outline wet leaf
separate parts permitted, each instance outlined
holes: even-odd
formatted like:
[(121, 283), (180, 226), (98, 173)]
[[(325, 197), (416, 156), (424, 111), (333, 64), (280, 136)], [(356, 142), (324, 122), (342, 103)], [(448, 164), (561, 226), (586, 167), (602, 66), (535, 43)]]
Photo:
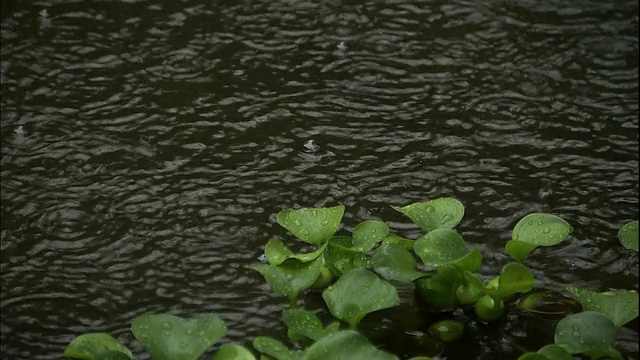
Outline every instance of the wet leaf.
[(386, 282), (381, 280), (373, 273), (365, 269), (355, 269), (346, 273), (334, 284), (325, 290), (322, 295), (332, 315), (339, 319), (346, 321), (354, 329), (366, 314), (383, 309), (395, 306), (399, 303), (398, 295), (395, 287)]
[(289, 259), (297, 259), (303, 262), (307, 262), (312, 261), (319, 257), (324, 251), (328, 243), (328, 241), (324, 243), (314, 251), (306, 253), (295, 254), (279, 240), (269, 240), (265, 247), (265, 256), (269, 264), (274, 265), (278, 265)]
[(252, 344), (255, 349), (259, 352), (267, 355), (277, 360), (303, 360), (305, 357), (305, 352), (297, 350), (292, 350), (288, 348), (279, 341), (272, 338), (259, 336), (255, 338)]
[(393, 244), (398, 244), (402, 246), (406, 249), (413, 252), (415, 240), (406, 239), (399, 236), (393, 235), (391, 235), (389, 236), (383, 240), (382, 244), (388, 243)]
[(585, 311), (592, 311), (601, 313), (608, 317), (613, 322), (616, 327), (620, 327), (633, 320), (638, 317), (639, 296), (637, 291), (631, 290), (617, 290), (600, 293), (581, 288), (574, 286), (570, 286), (566, 289), (575, 296), (582, 306)]
[(284, 228), (291, 232), (299, 239), (314, 245), (319, 246), (323, 241), (327, 240), (333, 236), (337, 230), (339, 226), (344, 213), (345, 207), (341, 205), (336, 207), (324, 208), (305, 208), (297, 210), (284, 210), (279, 212), (277, 216), (277, 222)]
[(463, 239), (457, 232), (449, 229), (436, 229), (419, 238), (415, 243), (414, 248), (415, 253), (419, 256), (426, 266), (433, 267), (437, 267), (454, 262), (466, 256), (469, 252)]
[(389, 232), (388, 226), (382, 222), (378, 221), (368, 220), (369, 221), (364, 221), (357, 225), (352, 234), (353, 242), (352, 249), (358, 251), (369, 251), (379, 242), (386, 238)]
[(453, 342), (459, 339), (463, 335), (464, 331), (464, 325), (458, 321), (450, 320), (443, 320), (435, 323), (430, 326), (428, 331), (430, 335), (439, 340), (445, 342)]
[(357, 268), (365, 268), (367, 264), (367, 259), (364, 253), (352, 250), (350, 247), (352, 240), (351, 238), (341, 237), (334, 237), (330, 242), (324, 253), (324, 258), (327, 266), (335, 276), (339, 277), (344, 273)]
[(283, 319), (288, 328), (292, 331), (300, 335), (305, 336), (316, 341), (323, 336), (324, 329), (321, 322), (315, 314), (309, 311), (301, 309), (293, 309), (291, 310), (286, 310), (283, 314)]
[(506, 250), (513, 258), (522, 263), (527, 255), (537, 247), (542, 246), (552, 246), (560, 243), (567, 239), (572, 230), (571, 225), (561, 218), (552, 214), (540, 213), (532, 213), (522, 218), (515, 226), (512, 235), (512, 240), (507, 243)]
[(638, 227), (638, 221), (632, 221), (622, 226), (618, 233), (618, 237), (622, 245), (627, 249), (631, 250), (638, 251), (638, 242), (639, 238)]
[(131, 325), (131, 330), (137, 340), (143, 343), (154, 360), (171, 360), (175, 359), (190, 360), (196, 360), (210, 347), (226, 334), (227, 329), (223, 321), (216, 314), (207, 314), (194, 319), (184, 319), (170, 314), (144, 314), (134, 319)]
[(426, 233), (430, 232), (436, 229), (453, 229), (460, 222), (464, 215), (464, 206), (459, 200), (452, 198), (441, 198), (424, 202), (415, 203), (402, 207), (391, 206), (392, 208), (408, 217)]
[(414, 257), (403, 245), (388, 243), (384, 243), (373, 252), (368, 265), (373, 268), (375, 272), (379, 274), (387, 280), (400, 284), (407, 284), (427, 274), (417, 270), (417, 265)]
[(350, 330), (346, 330), (327, 335), (307, 349), (305, 360), (325, 360), (329, 359), (334, 360), (399, 360), (396, 356), (382, 351), (378, 349), (368, 341), (366, 337), (356, 331)]
[(573, 357), (565, 349), (560, 346), (554, 344), (545, 346), (539, 350), (535, 353), (531, 352), (524, 354), (517, 359), (519, 360), (573, 360)]
[(118, 342), (115, 338), (108, 334), (104, 333), (88, 333), (79, 336), (72, 340), (65, 349), (63, 355), (70, 358), (79, 359), (93, 360), (100, 354), (107, 351), (116, 352), (120, 352), (126, 355), (129, 359), (133, 359), (132, 352), (126, 347)]
[(572, 354), (576, 354), (595, 349), (601, 349), (607, 351), (613, 349), (616, 339), (616, 328), (612, 321), (606, 316), (600, 313), (590, 311), (586, 311), (565, 317), (557, 324), (555, 332), (555, 344), (560, 346)]
[(108, 351), (104, 351), (100, 353), (93, 358), (93, 360), (129, 360), (132, 358), (128, 355), (119, 351), (114, 351), (110, 350)]
[(488, 295), (497, 300), (505, 300), (517, 293), (526, 293), (532, 289), (535, 281), (533, 274), (523, 265), (519, 263), (508, 263), (502, 270), (499, 276), (494, 279), (497, 283), (497, 287), (491, 284), (487, 285), (474, 274), (467, 271), (464, 274), (464, 278), (471, 286), (482, 289), (483, 293)]
[(235, 344), (226, 344), (221, 347), (211, 359), (212, 360), (256, 360), (255, 357), (250, 350), (243, 346)]
[(428, 278), (421, 278), (415, 281), (415, 286), (416, 298), (422, 306), (432, 311), (436, 311), (451, 310), (455, 307), (457, 298), (456, 293), (457, 288), (462, 284), (462, 277), (460, 271), (452, 265), (444, 265), (438, 268), (436, 275)]
[(288, 296), (293, 306), (297, 298), (303, 291), (311, 286), (316, 280), (320, 272), (323, 262), (323, 258), (319, 257), (311, 262), (302, 262), (296, 259), (290, 259), (278, 265), (258, 265), (251, 268), (261, 273), (272, 288), (274, 292)]

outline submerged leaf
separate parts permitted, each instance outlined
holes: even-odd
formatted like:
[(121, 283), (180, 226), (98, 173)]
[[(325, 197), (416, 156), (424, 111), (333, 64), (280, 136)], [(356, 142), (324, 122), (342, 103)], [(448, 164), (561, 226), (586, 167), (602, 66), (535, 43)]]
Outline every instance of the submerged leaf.
[(358, 251), (369, 251), (379, 242), (385, 239), (389, 233), (389, 229), (387, 225), (380, 221), (368, 220), (369, 221), (364, 221), (357, 225), (352, 234), (353, 242), (352, 249)]
[(293, 305), (296, 299), (303, 291), (311, 286), (316, 280), (320, 272), (323, 262), (323, 258), (319, 257), (311, 262), (305, 262), (295, 259), (290, 259), (278, 265), (259, 265), (251, 267), (255, 270), (261, 273), (272, 288), (274, 292), (281, 294), (287, 295)]
[(638, 243), (639, 239), (638, 224), (639, 223), (637, 220), (625, 224), (618, 232), (618, 237), (621, 243), (626, 249), (638, 251)]
[(274, 265), (278, 265), (289, 259), (297, 259), (303, 262), (308, 262), (316, 259), (323, 253), (328, 243), (327, 241), (321, 246), (312, 252), (306, 253), (295, 254), (280, 241), (281, 240), (269, 240), (265, 247), (265, 256), (269, 264)]
[(517, 307), (523, 310), (538, 314), (555, 315), (568, 314), (579, 310), (580, 306), (576, 300), (564, 296), (560, 294), (547, 291), (539, 291), (531, 294), (519, 301)]
[(305, 208), (297, 210), (284, 210), (279, 212), (277, 216), (277, 222), (284, 228), (288, 230), (301, 240), (317, 246), (334, 235), (340, 224), (345, 208), (343, 205), (327, 208)]
[(574, 286), (569, 286), (566, 290), (574, 295), (581, 304), (585, 311), (592, 311), (601, 313), (608, 317), (613, 322), (616, 327), (620, 327), (638, 317), (639, 295), (637, 291), (631, 290), (617, 290), (600, 293), (581, 288)]
[(414, 257), (406, 248), (399, 244), (383, 243), (372, 254), (369, 264), (374, 270), (377, 273), (387, 280), (402, 284), (407, 284), (418, 278), (425, 276), (426, 274), (417, 270), (417, 265)]
[(322, 295), (331, 313), (337, 318), (348, 322), (352, 328), (356, 327), (360, 321), (366, 314), (383, 309), (395, 306), (399, 303), (398, 295), (395, 287), (386, 282), (381, 280), (373, 273), (365, 269), (355, 269), (346, 273), (334, 284), (325, 290)]
[(356, 331), (350, 330), (346, 330), (327, 335), (311, 346), (307, 351), (305, 360), (399, 360), (396, 356), (380, 350), (370, 343), (366, 337)]
[(453, 229), (460, 222), (464, 215), (464, 206), (459, 200), (452, 198), (441, 198), (424, 202), (415, 203), (402, 207), (392, 206), (393, 209), (402, 213), (408, 217), (426, 233), (438, 229)]
[(555, 332), (555, 344), (560, 346), (572, 354), (576, 354), (595, 349), (601, 349), (607, 352), (613, 349), (616, 339), (616, 328), (612, 321), (606, 316), (600, 313), (590, 311), (586, 311), (564, 317), (557, 325)]
[(95, 357), (104, 352), (119, 352), (125, 354), (129, 359), (133, 359), (132, 352), (126, 347), (118, 342), (115, 338), (108, 334), (104, 333), (88, 333), (79, 336), (72, 340), (66, 348), (65, 348), (63, 356), (76, 359), (80, 359), (93, 360)]
[(567, 239), (572, 230), (571, 225), (561, 218), (552, 214), (540, 213), (532, 213), (522, 218), (515, 226), (512, 235), (512, 240), (507, 245), (506, 251), (519, 262), (523, 262), (527, 255), (538, 246), (552, 246), (558, 244)]
[(131, 325), (131, 330), (137, 340), (143, 343), (154, 360), (171, 360), (175, 359), (190, 360), (196, 360), (210, 347), (226, 334), (227, 330), (223, 321), (216, 314), (207, 314), (195, 319), (184, 319), (170, 314), (144, 314), (134, 319)]
[(429, 334), (433, 337), (441, 341), (446, 342), (453, 342), (459, 339), (463, 335), (464, 329), (464, 325), (458, 321), (450, 320), (441, 320), (431, 325), (428, 330)]

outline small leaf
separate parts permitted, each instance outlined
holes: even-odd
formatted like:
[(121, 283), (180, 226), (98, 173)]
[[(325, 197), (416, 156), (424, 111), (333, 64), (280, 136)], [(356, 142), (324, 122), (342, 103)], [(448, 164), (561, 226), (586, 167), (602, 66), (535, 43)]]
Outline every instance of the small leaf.
[(414, 203), (403, 207), (392, 206), (393, 209), (402, 213), (408, 217), (426, 233), (430, 232), (436, 229), (453, 229), (460, 222), (464, 215), (464, 206), (459, 200), (452, 198), (440, 198), (434, 200), (423, 202)]
[(272, 288), (274, 292), (288, 296), (292, 304), (295, 305), (295, 300), (303, 291), (311, 286), (316, 280), (320, 272), (323, 262), (323, 258), (319, 257), (311, 262), (302, 262), (296, 259), (290, 259), (278, 265), (258, 265), (251, 268), (261, 273)]
[(402, 246), (406, 249), (413, 252), (415, 240), (411, 240), (394, 235), (391, 235), (389, 236), (383, 240), (382, 244), (388, 243), (393, 244), (398, 244)]
[[(515, 226), (512, 235), (512, 242), (508, 243), (506, 250), (512, 257), (522, 263), (527, 255), (534, 249), (539, 246), (552, 246), (558, 244), (567, 239), (572, 230), (571, 226), (566, 221), (559, 217), (551, 214), (541, 213), (532, 213), (522, 218)], [(520, 242), (529, 244), (529, 246), (522, 245)]]
[(639, 222), (637, 220), (625, 224), (618, 232), (618, 237), (621, 243), (626, 249), (638, 251), (638, 240), (639, 242), (638, 224)]
[(79, 336), (72, 340), (70, 344), (65, 348), (63, 356), (76, 359), (81, 359), (92, 360), (100, 354), (107, 351), (111, 351), (120, 352), (126, 355), (129, 359), (133, 359), (132, 352), (126, 347), (118, 342), (115, 338), (108, 334), (104, 333), (88, 333)]
[(560, 294), (547, 291), (539, 291), (531, 294), (519, 301), (517, 307), (526, 311), (539, 314), (554, 315), (568, 314), (579, 310), (580, 306), (576, 300), (563, 296)]
[(524, 354), (517, 359), (519, 360), (573, 360), (573, 357), (565, 349), (560, 346), (556, 345), (547, 345), (542, 348), (536, 353), (531, 352)]
[(378, 221), (368, 220), (369, 221), (364, 221), (357, 225), (352, 234), (353, 243), (352, 249), (359, 251), (369, 251), (379, 242), (385, 239), (389, 232), (388, 226), (382, 222)]
[(286, 310), (283, 314), (283, 319), (288, 328), (292, 331), (300, 335), (305, 336), (316, 341), (323, 336), (324, 329), (321, 322), (316, 315), (309, 311), (301, 309), (293, 309), (291, 310)]
[(396, 356), (379, 350), (369, 342), (367, 338), (356, 331), (351, 330), (347, 330), (331, 334), (321, 339), (308, 348), (305, 360), (399, 360)]
[(349, 323), (352, 328), (356, 327), (360, 321), (366, 314), (383, 309), (395, 306), (399, 303), (398, 295), (396, 289), (388, 283), (381, 280), (373, 273), (365, 269), (355, 269), (346, 273), (334, 284), (325, 290), (322, 295), (332, 315)]
[(263, 354), (265, 354), (277, 360), (300, 360), (304, 359), (305, 352), (297, 350), (292, 350), (288, 348), (279, 341), (272, 338), (259, 336), (254, 339), (253, 343), (253, 347), (258, 351)]
[(269, 240), (265, 247), (265, 256), (270, 265), (278, 265), (289, 259), (297, 259), (303, 262), (307, 262), (312, 261), (319, 257), (324, 251), (328, 243), (326, 242), (314, 251), (307, 253), (295, 254), (289, 249), (279, 240)]
[(428, 330), (429, 334), (433, 337), (441, 341), (446, 342), (453, 342), (459, 339), (463, 335), (464, 329), (464, 325), (458, 321), (450, 320), (441, 320), (431, 325)]
[(581, 288), (574, 286), (569, 286), (566, 290), (574, 295), (581, 304), (585, 311), (592, 311), (601, 313), (608, 317), (613, 322), (616, 327), (620, 327), (633, 320), (638, 317), (639, 295), (637, 291), (620, 290), (610, 291), (600, 293)]
[(284, 228), (291, 232), (299, 239), (314, 245), (319, 246), (323, 241), (327, 240), (333, 236), (337, 230), (344, 213), (345, 207), (341, 205), (336, 207), (324, 208), (305, 208), (297, 210), (284, 210), (279, 212), (277, 216), (277, 222)]
[(216, 314), (207, 314), (195, 319), (184, 319), (170, 314), (144, 314), (134, 319), (131, 325), (131, 330), (137, 340), (143, 343), (154, 360), (170, 360), (174, 359), (191, 360), (196, 360), (210, 347), (226, 334), (227, 329), (223, 321)]
[(332, 238), (324, 253), (324, 258), (327, 266), (334, 275), (338, 277), (347, 272), (353, 269), (366, 267), (367, 261), (365, 254), (361, 252), (352, 250), (349, 246), (350, 238), (339, 237), (341, 238)]
[(253, 354), (245, 347), (240, 345), (234, 344), (229, 343), (222, 346), (210, 360), (256, 360)]
[(377, 273), (387, 280), (401, 284), (406, 284), (410, 283), (416, 279), (425, 276), (426, 274), (417, 270), (417, 265), (414, 257), (406, 248), (398, 244), (384, 243), (373, 252), (369, 264)]
[(485, 293), (495, 299), (504, 300), (516, 293), (525, 293), (531, 290), (533, 287), (535, 279), (533, 274), (523, 265), (519, 263), (508, 263), (501, 271), (498, 282), (498, 287), (496, 288), (485, 287)]
[(421, 258), (425, 265), (432, 267), (437, 267), (454, 262), (466, 256), (469, 252), (463, 239), (457, 232), (449, 229), (436, 229), (419, 238), (415, 243), (414, 248), (415, 253)]
[(576, 354), (595, 349), (602, 349), (606, 351), (613, 349), (616, 339), (616, 328), (612, 321), (607, 317), (600, 313), (590, 311), (586, 311), (565, 317), (557, 324), (555, 332), (555, 344), (561, 346), (571, 354)]

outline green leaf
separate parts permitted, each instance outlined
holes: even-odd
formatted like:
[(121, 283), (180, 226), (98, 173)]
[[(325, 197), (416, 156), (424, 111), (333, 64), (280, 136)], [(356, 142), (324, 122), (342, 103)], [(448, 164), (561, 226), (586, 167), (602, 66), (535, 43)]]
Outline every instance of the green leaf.
[(319, 257), (324, 251), (328, 243), (326, 242), (314, 251), (307, 253), (295, 254), (289, 249), (279, 240), (269, 240), (265, 247), (265, 256), (270, 265), (278, 265), (289, 259), (297, 259), (303, 262), (307, 262), (312, 261)]
[(340, 329), (340, 323), (337, 321), (330, 323), (324, 330), (321, 336), (322, 337), (338, 332)]
[(366, 314), (383, 309), (395, 306), (399, 303), (398, 295), (395, 287), (386, 282), (381, 280), (373, 273), (365, 269), (354, 269), (344, 274), (336, 283), (332, 285), (323, 292), (323, 298), (327, 304), (330, 311), (334, 317), (346, 321), (352, 328), (356, 328), (360, 321)]
[(410, 251), (413, 251), (415, 241), (404, 238), (395, 235), (391, 235), (389, 236), (383, 240), (382, 244), (388, 243), (393, 244), (398, 244), (402, 246), (406, 249)]
[(562, 347), (554, 344), (552, 345), (547, 345), (540, 349), (539, 349), (537, 353), (532, 353), (532, 352), (524, 354), (517, 359), (520, 360), (573, 360), (573, 357)]
[(618, 237), (621, 243), (626, 249), (638, 251), (638, 242), (639, 238), (638, 227), (638, 222), (637, 220), (625, 224), (618, 232)]
[(301, 309), (284, 310), (283, 319), (288, 328), (292, 331), (300, 335), (305, 336), (316, 341), (323, 336), (324, 329), (321, 322), (315, 314), (309, 311)]
[(561, 346), (571, 354), (576, 354), (595, 349), (602, 349), (606, 351), (613, 349), (616, 339), (616, 328), (612, 321), (606, 316), (600, 313), (590, 311), (586, 311), (565, 317), (557, 324), (555, 332), (555, 344)]
[(454, 265), (443, 265), (437, 269), (437, 275), (427, 278), (421, 278), (415, 281), (415, 287), (416, 297), (422, 305), (434, 311), (452, 310), (456, 303), (457, 298), (456, 293), (457, 288), (462, 284), (462, 278), (460, 272)]
[(464, 326), (461, 322), (452, 320), (441, 320), (431, 325), (428, 330), (429, 334), (433, 337), (441, 341), (446, 342), (453, 342), (459, 339), (463, 335), (464, 331)]
[(356, 331), (351, 330), (347, 330), (331, 334), (321, 339), (308, 348), (305, 360), (325, 360), (329, 359), (334, 360), (399, 360), (396, 356), (379, 350), (368, 341), (368, 339)]
[(585, 352), (582, 354), (587, 356), (592, 360), (625, 360), (618, 350), (614, 349), (605, 350), (603, 349), (593, 349)]
[(131, 360), (131, 356), (130, 358), (129, 355), (119, 351), (110, 350), (101, 352), (92, 359), (94, 360)]
[(414, 247), (415, 252), (427, 266), (434, 267), (438, 267), (442, 265), (451, 263), (461, 259), (469, 253), (463, 238), (455, 231), (448, 229), (437, 229), (428, 233), (416, 240)]
[(297, 210), (284, 210), (279, 212), (277, 216), (277, 222), (284, 228), (291, 232), (299, 239), (314, 245), (318, 246), (324, 241), (332, 237), (338, 229), (345, 210), (344, 206), (340, 205), (335, 207), (325, 208), (305, 208)]
[(473, 249), (464, 256), (452, 262), (451, 264), (463, 272), (466, 271), (474, 272), (480, 268), (482, 261), (483, 257), (479, 250)]
[(418, 278), (427, 275), (417, 270), (417, 265), (414, 257), (406, 248), (398, 244), (384, 243), (373, 252), (369, 264), (377, 273), (387, 280), (401, 284), (407, 284)]
[(134, 319), (131, 325), (131, 330), (137, 340), (143, 343), (154, 360), (172, 360), (176, 359), (187, 360), (196, 360), (210, 347), (226, 334), (227, 330), (223, 321), (215, 314), (203, 315), (195, 319), (184, 319), (170, 314), (144, 314)]
[(255, 357), (250, 350), (243, 346), (229, 343), (222, 346), (210, 360), (255, 360)]
[(77, 337), (71, 341), (64, 351), (63, 356), (76, 359), (94, 360), (99, 354), (108, 351), (114, 351), (123, 353), (128, 356), (129, 359), (133, 359), (132, 352), (126, 347), (118, 342), (115, 338), (108, 334), (104, 333), (88, 333)]
[(279, 341), (272, 338), (259, 336), (255, 338), (252, 344), (255, 349), (261, 353), (269, 356), (277, 360), (300, 360), (305, 359), (305, 352), (297, 350), (292, 350), (288, 348)]
[(464, 206), (459, 200), (452, 198), (440, 198), (434, 200), (423, 202), (414, 203), (403, 207), (392, 206), (392, 208), (408, 217), (426, 233), (438, 229), (453, 229), (460, 222), (464, 215)]
[(369, 251), (379, 242), (385, 239), (389, 232), (389, 228), (384, 222), (369, 220), (368, 221), (364, 221), (357, 225), (352, 234), (353, 242), (352, 250), (360, 251)]
[(575, 299), (569, 298), (557, 293), (546, 291), (540, 291), (531, 294), (520, 300), (517, 305), (518, 308), (533, 313), (551, 315), (566, 315), (578, 311), (580, 307), (579, 303)]
[[(537, 247), (542, 246), (551, 246), (556, 245), (567, 239), (572, 230), (571, 225), (558, 216), (544, 213), (532, 213), (522, 218), (515, 226), (512, 235), (512, 240), (507, 245), (506, 251), (519, 262), (523, 262), (527, 255)], [(526, 242), (529, 246), (521, 244)]]
[(609, 291), (601, 293), (596, 292), (574, 286), (569, 286), (566, 290), (574, 295), (581, 304), (585, 311), (592, 311), (601, 313), (608, 317), (613, 322), (616, 327), (620, 327), (633, 320), (638, 317), (639, 295), (637, 291), (631, 290), (621, 290)]
[(329, 244), (324, 253), (324, 258), (327, 266), (334, 275), (338, 277), (352, 269), (361, 268), (366, 267), (367, 261), (365, 254), (359, 251), (355, 251), (350, 248), (352, 238), (340, 237), (336, 237), (331, 239)]
[(519, 263), (508, 263), (501, 271), (498, 282), (498, 287), (494, 289), (489, 287), (485, 287), (485, 293), (495, 299), (505, 300), (515, 293), (525, 293), (531, 290), (533, 287), (535, 279), (533, 274), (523, 265)]
[(288, 296), (292, 306), (295, 306), (295, 302), (300, 293), (311, 286), (316, 280), (320, 272), (323, 262), (323, 258), (319, 257), (311, 262), (305, 262), (295, 259), (289, 259), (279, 265), (258, 265), (251, 268), (261, 273), (272, 288), (274, 292)]

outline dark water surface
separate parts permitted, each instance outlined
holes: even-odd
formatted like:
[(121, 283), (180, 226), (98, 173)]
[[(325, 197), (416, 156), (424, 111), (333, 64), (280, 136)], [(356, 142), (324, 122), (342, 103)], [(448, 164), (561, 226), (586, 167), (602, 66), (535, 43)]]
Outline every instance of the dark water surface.
[[(146, 311), (167, 312), (188, 317), (205, 312), (218, 312), (230, 329), (224, 340), (248, 345), (259, 334), (286, 339), (280, 313), (288, 300), (272, 293), (259, 274), (244, 267), (257, 263), (267, 239), (294, 239), (275, 223), (275, 213), (286, 208), (346, 205), (345, 231), (366, 219), (386, 220), (394, 233), (416, 239), (420, 230), (389, 207), (446, 196), (457, 196), (466, 206), (466, 217), (458, 228), (470, 246), (484, 253), (481, 275), (495, 275), (509, 260), (503, 249), (517, 220), (531, 212), (551, 212), (564, 218), (576, 229), (564, 245), (535, 252), (526, 263), (536, 274), (536, 288), (560, 290), (571, 282), (595, 290), (638, 289), (638, 255), (622, 249), (615, 234), (622, 224), (638, 218), (638, 7), (637, 1), (497, 1), (339, 1), (248, 0), (132, 1), (2, 1), (1, 18), (1, 347), (2, 359), (59, 359), (65, 346), (79, 333), (108, 331), (146, 360), (142, 347), (129, 332), (130, 320)], [(512, 359), (553, 341), (555, 321), (512, 315), (492, 327), (471, 321), (465, 346), (449, 346), (442, 356), (448, 359)], [(404, 357), (418, 350), (404, 345), (412, 332), (423, 331), (432, 319), (412, 308), (412, 288), (401, 288), (402, 307), (373, 314), (362, 322), (363, 331), (378, 345)], [(638, 358), (638, 320), (620, 329), (618, 348), (627, 356)], [(304, 298), (312, 310), (322, 301), (316, 294)], [(308, 139), (320, 146), (315, 153), (304, 152)]]

